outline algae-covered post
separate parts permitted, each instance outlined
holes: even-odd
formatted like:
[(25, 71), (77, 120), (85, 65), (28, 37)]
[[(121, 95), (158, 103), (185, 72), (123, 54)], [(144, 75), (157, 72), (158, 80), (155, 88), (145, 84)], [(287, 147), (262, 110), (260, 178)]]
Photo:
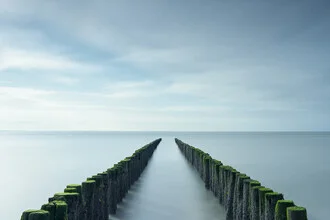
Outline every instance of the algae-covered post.
[(243, 196), (242, 213), (242, 220), (250, 220), (251, 206), (251, 195), (250, 197), (251, 192), (251, 188), (255, 186), (260, 186), (261, 184), (257, 181), (250, 179), (245, 179), (243, 182)]
[(241, 173), (232, 167), (223, 165), (221, 162), (214, 159), (208, 154), (197, 148), (189, 145), (176, 138), (175, 141), (181, 151), (186, 158), (197, 170), (205, 184), (206, 188), (210, 189), (219, 200), (219, 203), (224, 206), (227, 220), (307, 220), (307, 212), (305, 208), (295, 206), (292, 201), (285, 200), (283, 195), (261, 185), (258, 181), (250, 179), (247, 175)]
[(38, 211), (31, 212), (27, 215), (27, 219), (26, 216), (26, 215), (24, 216), (25, 218), (24, 220), (26, 219), (29, 220), (50, 220), (50, 213), (48, 211), (40, 210), (36, 210)]
[(86, 181), (82, 182), (82, 193), (81, 191), (82, 199), (82, 209), (81, 218), (84, 220), (92, 219), (93, 213), (93, 205), (94, 194), (94, 190), (96, 187), (96, 182), (93, 180), (88, 180), (90, 181)]
[(305, 208), (303, 207), (292, 206), (292, 207), (287, 208), (287, 220), (307, 220), (307, 212)]
[(268, 193), (270, 193), (274, 191), (268, 188), (259, 188), (259, 216), (260, 220), (265, 220), (265, 195)]
[(251, 204), (250, 214), (251, 218), (249, 219), (260, 219), (259, 214), (259, 205), (260, 207), (259, 198), (259, 191), (261, 188), (265, 188), (262, 186), (253, 186), (250, 192), (251, 194), (250, 193), (251, 200), (250, 198)]
[(275, 219), (275, 209), (277, 201), (282, 200), (284, 199), (283, 194), (275, 192), (271, 193), (266, 193), (265, 198), (265, 219)]
[(250, 179), (250, 177), (249, 177), (244, 174), (238, 173), (236, 178), (234, 196), (234, 202), (233, 207), (234, 219), (242, 219), (243, 217), (243, 186), (244, 180)]
[(205, 155), (203, 159), (203, 176), (205, 184), (205, 186), (208, 190), (210, 187), (210, 174), (209, 169), (211, 158), (210, 156), (206, 155)]
[(293, 201), (291, 200), (281, 200), (277, 201), (275, 209), (275, 220), (287, 220), (287, 208), (294, 206), (295, 206)]
[(110, 214), (116, 214), (117, 204), (123, 199), (130, 187), (139, 177), (148, 163), (148, 161), (161, 141), (161, 138), (154, 141), (137, 150), (131, 157), (128, 157), (116, 164), (111, 168), (104, 172), (99, 173), (90, 177), (80, 185), (81, 184), (71, 184), (66, 187), (63, 192), (55, 194), (53, 197), (49, 199), (47, 204), (42, 205), (41, 210), (27, 210), (22, 213), (21, 220), (107, 220)]

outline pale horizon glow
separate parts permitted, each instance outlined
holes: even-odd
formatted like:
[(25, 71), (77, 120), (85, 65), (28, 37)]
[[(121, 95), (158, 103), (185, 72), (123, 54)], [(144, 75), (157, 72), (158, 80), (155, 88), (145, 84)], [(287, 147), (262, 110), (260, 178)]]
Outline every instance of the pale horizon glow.
[(267, 131), (330, 131), (330, 80), (329, 43), (330, 3), (325, 0), (313, 2), (307, 0), (287, 2), (283, 0), (267, 2), (254, 0), (247, 2), (213, 1), (160, 1), (142, 0), (137, 2), (127, 1), (84, 1), (0, 0), (0, 130), (52, 131), (56, 130), (71, 131)]

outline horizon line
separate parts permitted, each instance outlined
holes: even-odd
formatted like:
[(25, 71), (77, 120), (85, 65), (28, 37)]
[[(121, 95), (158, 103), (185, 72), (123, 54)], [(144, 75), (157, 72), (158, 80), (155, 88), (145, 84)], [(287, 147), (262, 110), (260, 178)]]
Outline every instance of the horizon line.
[(200, 130), (202, 131), (188, 130), (13, 130), (1, 130), (0, 128), (0, 132), (177, 132), (184, 133), (182, 132), (197, 133), (287, 133), (292, 132), (290, 133), (297, 132), (313, 132), (317, 133), (324, 132), (330, 132), (330, 130), (227, 130), (229, 131), (222, 130), (218, 131), (210, 130), (212, 131), (205, 130), (207, 131)]

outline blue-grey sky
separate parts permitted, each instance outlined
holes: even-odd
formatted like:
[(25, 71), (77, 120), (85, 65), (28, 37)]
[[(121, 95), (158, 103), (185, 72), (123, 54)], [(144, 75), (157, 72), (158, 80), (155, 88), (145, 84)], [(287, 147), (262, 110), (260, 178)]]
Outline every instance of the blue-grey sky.
[(233, 1), (223, 0), (191, 1), (157, 0), (121, 1), (107, 0), (88, 1), (84, 0), (0, 0), (0, 130), (167, 130), (222, 131), (307, 130), (330, 130), (330, 4), (328, 0)]

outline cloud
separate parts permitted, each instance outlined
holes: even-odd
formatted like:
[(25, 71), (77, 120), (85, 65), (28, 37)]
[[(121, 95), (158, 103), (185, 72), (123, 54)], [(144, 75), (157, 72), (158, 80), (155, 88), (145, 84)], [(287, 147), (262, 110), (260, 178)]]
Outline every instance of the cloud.
[(84, 66), (77, 63), (66, 59), (60, 56), (56, 56), (45, 53), (41, 53), (21, 50), (19, 49), (2, 49), (0, 56), (0, 71), (11, 69), (29, 70), (32, 69), (56, 70), (65, 69), (82, 69)]
[(155, 97), (163, 92), (161, 91), (164, 86), (161, 83), (150, 80), (137, 81), (113, 81), (113, 80), (107, 84), (103, 92), (108, 95), (107, 96), (107, 97), (117, 99), (128, 99), (137, 98), (141, 99)]
[(165, 48), (161, 49), (161, 48), (156, 49), (138, 48), (133, 48), (130, 52), (114, 60), (114, 61), (134, 63), (144, 65), (155, 65), (164, 64), (169, 65), (176, 64), (184, 62), (189, 62), (193, 60), (196, 53), (192, 51), (187, 48)]
[[(327, 61), (328, 46), (324, 43), (330, 36), (330, 32), (325, 28), (329, 17), (325, 9), (319, 10), (322, 3), (310, 5), (305, 1), (299, 4), (270, 2), (235, 3), (218, 1), (212, 1), (202, 5), (197, 1), (190, 2), (189, 6), (182, 2), (165, 2), (145, 0), (134, 3), (130, 1), (78, 1), (50, 1), (32, 0), (27, 5), (17, 0), (8, 2), (0, 0), (2, 7), (0, 26), (0, 75), (3, 83), (1, 101), (11, 119), (5, 118), (4, 127), (19, 127), (16, 121), (24, 121), (25, 128), (115, 129), (185, 129), (237, 129), (261, 129), (292, 128), (323, 128), (321, 117), (329, 113), (329, 65)], [(313, 122), (306, 119), (312, 115), (319, 121)], [(25, 106), (26, 117), (21, 109)], [(309, 11), (318, 11), (317, 16)], [(51, 114), (53, 118), (47, 118), (47, 113)]]
[[(147, 130), (153, 127), (160, 129), (166, 129), (166, 126), (162, 125), (163, 122), (174, 124), (176, 120), (175, 116), (167, 113), (168, 111), (177, 112), (183, 109), (163, 109), (155, 107), (146, 108), (132, 97), (128, 100), (118, 99), (115, 97), (109, 97), (103, 94), (91, 93), (79, 93), (55, 91), (39, 90), (28, 88), (0, 87), (0, 101), (5, 107), (0, 110), (0, 119), (3, 123), (0, 128), (7, 130), (20, 128), (20, 130), (62, 130), (60, 129), (69, 130), (136, 130), (143, 129)], [(62, 126), (65, 120), (65, 128)], [(154, 123), (159, 123), (159, 125), (154, 125)]]
[(0, 80), (0, 86), (2, 84), (3, 85), (7, 85), (12, 83), (12, 81), (8, 80)]
[(6, 25), (0, 26), (0, 71), (13, 70), (40, 70), (69, 71), (92, 72), (101, 71), (101, 65), (77, 59), (74, 53), (70, 52), (70, 46), (61, 44), (55, 41), (44, 32), (35, 28), (27, 26), (20, 28), (8, 22)]
[(111, 83), (108, 87), (110, 88), (108, 89), (114, 89), (118, 90), (131, 89), (131, 90), (145, 88), (149, 88), (153, 86), (154, 86), (155, 82), (154, 82), (150, 80), (145, 80), (143, 81), (119, 81)]
[(57, 76), (53, 78), (54, 82), (70, 86), (77, 84), (80, 81), (78, 80), (80, 79), (71, 77), (65, 76)]

